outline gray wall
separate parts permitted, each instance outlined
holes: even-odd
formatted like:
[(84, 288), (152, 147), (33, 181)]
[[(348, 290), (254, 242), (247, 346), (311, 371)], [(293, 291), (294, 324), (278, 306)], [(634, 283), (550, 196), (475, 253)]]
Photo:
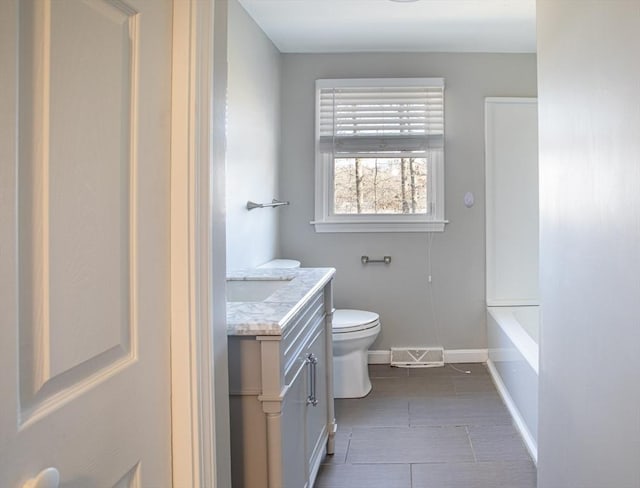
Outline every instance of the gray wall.
[(538, 0), (538, 24), (541, 217), (541, 280), (542, 304), (539, 457), (539, 488), (637, 488), (640, 484), (640, 267), (640, 68), (638, 61), (640, 41), (640, 6), (637, 0), (586, 1)]
[[(305, 266), (333, 266), (337, 268), (335, 306), (367, 309), (381, 313), (382, 331), (373, 349), (387, 349), (393, 346), (443, 345), (446, 349), (486, 348), (485, 302), (484, 186), (484, 96), (536, 96), (536, 57), (531, 54), (350, 54), (324, 55), (284, 54), (283, 59), (282, 84), (282, 141), (281, 196), (293, 203), (281, 213), (280, 235), (282, 256), (300, 259)], [(427, 233), (361, 234), (317, 234), (309, 223), (314, 217), (314, 82), (316, 78), (365, 77), (386, 77), (434, 76), (446, 78), (446, 216), (451, 222), (444, 233), (432, 233), (433, 295), (435, 310), (431, 307), (427, 276)], [(390, 266), (360, 264), (360, 255), (368, 255), (374, 258), (391, 255), (393, 260)], [(477, 204), (469, 210), (462, 203), (466, 191), (474, 192)], [(434, 324), (434, 314), (439, 325), (439, 333)]]
[(278, 244), (278, 210), (268, 209), (246, 210), (246, 201), (270, 202), (272, 198), (278, 197), (278, 182), (280, 135), (280, 90), (281, 54), (236, 0), (230, 0), (228, 16), (228, 82), (227, 165), (226, 189), (227, 199), (227, 269), (231, 270), (245, 267), (254, 267), (275, 257)]

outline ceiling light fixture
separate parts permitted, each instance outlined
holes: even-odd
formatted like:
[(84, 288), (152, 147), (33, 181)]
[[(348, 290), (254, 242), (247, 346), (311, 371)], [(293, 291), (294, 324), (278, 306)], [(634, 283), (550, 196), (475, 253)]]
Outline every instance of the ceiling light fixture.
[(419, 0), (390, 0), (390, 1), (398, 3), (405, 3), (416, 2)]

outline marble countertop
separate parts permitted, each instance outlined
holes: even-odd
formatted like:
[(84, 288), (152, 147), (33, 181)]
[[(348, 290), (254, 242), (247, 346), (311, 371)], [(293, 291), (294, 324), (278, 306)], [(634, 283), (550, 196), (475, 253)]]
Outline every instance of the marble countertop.
[(299, 310), (304, 307), (308, 300), (325, 286), (332, 278), (335, 273), (335, 268), (264, 268), (235, 271), (227, 276), (227, 280), (285, 280), (290, 282), (278, 289), (264, 301), (256, 302), (227, 302), (227, 335), (281, 335), (290, 321)]

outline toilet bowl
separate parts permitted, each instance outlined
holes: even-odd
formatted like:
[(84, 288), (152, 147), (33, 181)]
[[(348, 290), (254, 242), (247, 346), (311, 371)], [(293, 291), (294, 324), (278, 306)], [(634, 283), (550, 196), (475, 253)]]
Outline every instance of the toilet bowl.
[(367, 311), (343, 309), (336, 309), (333, 315), (333, 358), (334, 398), (360, 398), (365, 396), (370, 392), (372, 387), (368, 372), (368, 350), (380, 332), (381, 328), (378, 314)]
[[(373, 344), (381, 329), (379, 314), (367, 311), (343, 309), (336, 309), (333, 314), (332, 329), (333, 351), (333, 386), (335, 398), (360, 398), (365, 396), (370, 392), (372, 387), (368, 372), (368, 348)], [(262, 268), (295, 268), (300, 267), (300, 261), (286, 259), (275, 259), (259, 267)]]

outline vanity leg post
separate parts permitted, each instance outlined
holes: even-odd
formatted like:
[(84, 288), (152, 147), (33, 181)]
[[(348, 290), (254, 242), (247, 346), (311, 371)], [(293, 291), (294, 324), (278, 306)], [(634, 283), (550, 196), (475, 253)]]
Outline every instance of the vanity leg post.
[(284, 385), (284, 370), (281, 363), (280, 341), (278, 336), (263, 336), (259, 338), (261, 346), (261, 393), (258, 397), (266, 420), (267, 450), (267, 479), (269, 488), (283, 488), (284, 478), (282, 459), (282, 406), (283, 394), (281, 385)]
[(335, 436), (337, 429), (337, 425), (335, 417), (335, 411), (333, 389), (333, 347), (332, 326), (333, 314), (334, 310), (333, 303), (333, 280), (330, 280), (325, 287), (324, 292), (325, 313), (326, 341), (326, 378), (328, 405), (327, 412), (327, 427), (328, 433), (327, 450), (327, 454), (331, 455), (335, 453)]
[(269, 413), (266, 415), (267, 427), (267, 433), (268, 455), (267, 459), (268, 467), (268, 484), (269, 488), (279, 488), (283, 486), (283, 480), (281, 452), (281, 446), (282, 442), (281, 435), (281, 413)]

